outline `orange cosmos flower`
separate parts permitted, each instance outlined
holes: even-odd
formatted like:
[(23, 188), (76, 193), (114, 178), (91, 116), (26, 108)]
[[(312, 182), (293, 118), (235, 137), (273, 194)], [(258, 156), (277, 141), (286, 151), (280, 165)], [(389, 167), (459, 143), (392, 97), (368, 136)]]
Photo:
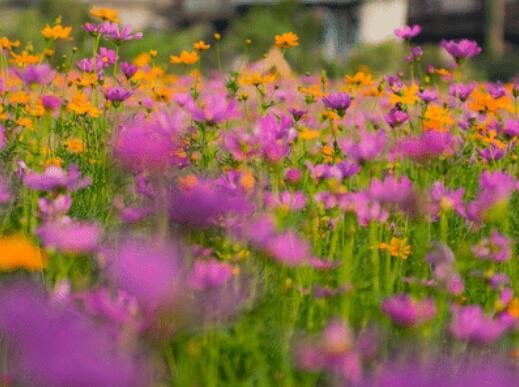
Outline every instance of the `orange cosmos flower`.
[(405, 85), (402, 90), (397, 93), (391, 94), (390, 99), (390, 103), (394, 105), (399, 104), (397, 103), (408, 105), (412, 105), (416, 103), (420, 100), (416, 93), (420, 91), (418, 85), (413, 83), (413, 84), (409, 86)]
[(39, 63), (40, 61), (41, 55), (31, 54), (24, 50), (21, 54), (17, 54), (13, 52), (10, 53), (13, 59), (11, 61), (17, 65), (21, 67), (25, 66), (26, 65), (30, 65)]
[(31, 119), (27, 117), (22, 117), (16, 120), (16, 124), (22, 127), (28, 128), (29, 129), (33, 129), (33, 123)]
[(45, 39), (54, 40), (62, 39), (66, 40), (70, 40), (72, 39), (71, 35), (72, 29), (70, 26), (64, 27), (62, 25), (58, 24), (51, 27), (47, 24), (41, 32)]
[(256, 87), (262, 85), (274, 82), (276, 78), (276, 74), (270, 73), (262, 74), (256, 71), (254, 72), (248, 73), (239, 78), (238, 83), (243, 86), (251, 85)]
[(116, 10), (105, 8), (100, 8), (92, 7), (90, 10), (90, 15), (94, 17), (98, 18), (104, 21), (108, 21), (112, 22), (117, 23), (119, 22), (118, 13), (118, 11)]
[(399, 257), (405, 261), (411, 253), (411, 246), (407, 242), (407, 238), (403, 238), (399, 239), (400, 238), (393, 237), (389, 243), (380, 243), (379, 246), (380, 250), (387, 250), (391, 256)]
[(203, 41), (204, 40), (201, 40), (193, 44), (193, 47), (195, 50), (202, 51), (208, 50), (211, 46)]
[(170, 62), (173, 64), (194, 64), (198, 62), (199, 60), (199, 56), (196, 51), (192, 51), (190, 52), (183, 50), (179, 56), (172, 55), (170, 58)]
[(288, 32), (283, 34), (275, 36), (275, 43), (276, 47), (281, 48), (290, 48), (298, 46), (299, 44), (298, 40), (299, 38), (295, 33), (291, 32)]
[(355, 74), (355, 75), (351, 76), (349, 75), (345, 75), (344, 80), (348, 85), (357, 86), (368, 86), (372, 85), (373, 81), (373, 79), (371, 75), (360, 71)]
[(65, 146), (68, 151), (72, 153), (78, 154), (83, 152), (85, 148), (84, 144), (82, 140), (78, 138), (74, 138), (66, 141), (65, 142)]
[(22, 269), (33, 271), (41, 270), (46, 267), (46, 258), (40, 249), (34, 245), (32, 241), (25, 237), (20, 235), (8, 236), (0, 237), (0, 270), (7, 271)]
[(1, 39), (0, 37), (0, 47), (3, 49), (11, 51), (13, 48), (19, 47), (20, 43), (20, 41), (19, 40), (11, 41), (6, 37), (2, 37)]

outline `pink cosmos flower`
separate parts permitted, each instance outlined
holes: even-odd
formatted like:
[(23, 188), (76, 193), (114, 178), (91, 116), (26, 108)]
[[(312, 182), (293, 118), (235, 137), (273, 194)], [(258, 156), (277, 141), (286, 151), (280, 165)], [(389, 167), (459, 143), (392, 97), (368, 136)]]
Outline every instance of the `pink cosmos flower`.
[(406, 294), (401, 294), (389, 298), (384, 301), (382, 305), (382, 311), (388, 315), (396, 324), (407, 327), (410, 327), (419, 325), (429, 321), (435, 317), (436, 313), (436, 307), (432, 299), (422, 300), (415, 300)]
[(417, 36), (422, 31), (422, 27), (419, 25), (407, 26), (407, 25), (398, 30), (398, 28), (394, 30), (394, 34), (399, 38), (403, 40), (408, 40), (413, 38)]
[(67, 219), (63, 219), (58, 221), (49, 221), (44, 223), (38, 228), (37, 233), (45, 247), (55, 249), (61, 252), (76, 254), (88, 253), (96, 249), (101, 235), (101, 227), (96, 223), (71, 221)]
[(483, 51), (474, 40), (463, 39), (459, 41), (455, 41), (451, 40), (449, 41), (443, 40), (441, 43), (441, 47), (445, 49), (450, 55), (454, 57), (457, 62), (464, 59), (479, 55)]

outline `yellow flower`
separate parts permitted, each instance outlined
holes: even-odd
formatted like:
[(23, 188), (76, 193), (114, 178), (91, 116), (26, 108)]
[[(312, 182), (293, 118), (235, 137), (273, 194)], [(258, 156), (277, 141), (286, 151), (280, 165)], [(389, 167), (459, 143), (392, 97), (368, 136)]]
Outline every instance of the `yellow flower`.
[(102, 20), (117, 23), (119, 22), (118, 13), (118, 11), (116, 10), (105, 8), (100, 8), (92, 7), (90, 10), (90, 15), (94, 17), (98, 18)]
[(424, 120), (423, 124), (425, 130), (432, 130), (440, 132), (445, 132), (449, 131), (451, 127), (456, 121), (449, 115), (449, 110), (440, 106), (436, 105), (429, 105), (424, 115)]
[(40, 103), (38, 103), (32, 106), (30, 105), (26, 105), (25, 109), (28, 114), (35, 117), (41, 117), (45, 114), (45, 110), (44, 106)]
[(193, 44), (193, 47), (195, 50), (202, 51), (208, 50), (211, 46), (203, 41), (204, 40), (201, 40)]
[(81, 88), (82, 87), (89, 87), (94, 86), (97, 84), (98, 80), (96, 73), (82, 73), (80, 79), (79, 77), (76, 81), (76, 85)]
[(420, 90), (419, 89), (418, 85), (414, 83), (410, 86), (405, 85), (402, 90), (397, 93), (392, 94), (390, 97), (390, 103), (393, 104), (399, 104), (397, 103), (408, 105), (412, 105), (416, 103), (420, 100), (416, 93)]
[(58, 24), (51, 27), (47, 24), (41, 32), (45, 39), (54, 40), (62, 39), (66, 40), (70, 40), (72, 39), (71, 35), (72, 29), (70, 26), (64, 27), (62, 25)]
[(63, 161), (62, 159), (58, 157), (55, 157), (45, 161), (44, 166), (46, 168), (50, 166), (57, 166), (61, 167), (63, 163)]
[(333, 161), (333, 156), (334, 150), (331, 146), (327, 145), (322, 146), (322, 150), (324, 162), (329, 162)]
[(16, 120), (16, 124), (22, 127), (28, 128), (29, 129), (33, 129), (33, 123), (31, 119), (27, 117), (22, 117)]
[(291, 32), (288, 32), (283, 34), (275, 36), (275, 45), (280, 48), (290, 48), (298, 46), (299, 44), (298, 40), (299, 38), (295, 33)]
[(4, 110), (4, 106), (2, 105), (0, 105), (0, 121), (3, 121), (7, 120), (8, 116)]
[(170, 62), (173, 64), (194, 64), (198, 62), (199, 58), (199, 56), (196, 51), (192, 51), (190, 52), (183, 50), (179, 56), (172, 55), (170, 58)]
[(324, 93), (321, 88), (317, 85), (312, 85), (308, 87), (301, 87), (299, 90), (301, 93), (316, 99), (324, 97)]
[(140, 54), (133, 60), (133, 64), (140, 68), (147, 67), (151, 61), (152, 58), (151, 57), (149, 53), (145, 52)]
[(19, 47), (20, 43), (20, 41), (19, 40), (11, 41), (6, 37), (2, 37), (1, 39), (0, 37), (0, 47), (3, 49), (11, 51), (13, 48)]
[(18, 104), (22, 104), (24, 105), (30, 102), (30, 97), (26, 92), (22, 91), (17, 91), (10, 94), (9, 93), (8, 99), (9, 103), (13, 105)]
[(27, 238), (20, 235), (8, 236), (0, 237), (0, 270), (7, 271), (22, 269), (33, 271), (41, 270), (46, 267), (46, 259), (42, 251)]
[(72, 99), (67, 106), (67, 110), (70, 112), (73, 112), (79, 115), (83, 115), (87, 114), (94, 118), (98, 117), (102, 112), (97, 108), (92, 105), (88, 99), (88, 95), (81, 93), (76, 93), (72, 98)]
[(11, 61), (21, 67), (27, 65), (36, 64), (40, 62), (41, 55), (31, 54), (24, 50), (21, 54), (17, 54), (13, 52), (10, 53), (12, 57)]
[(247, 172), (243, 172), (241, 176), (239, 181), (239, 185), (247, 192), (251, 192), (253, 190), (256, 181), (253, 173), (249, 171), (245, 171)]
[(368, 86), (372, 85), (373, 81), (372, 76), (363, 72), (357, 72), (354, 76), (345, 75), (344, 80), (348, 85), (357, 86)]
[(50, 49), (46, 48), (48, 49), (44, 49), (43, 53), (45, 57), (51, 57), (55, 54), (55, 50)]
[(300, 137), (304, 140), (312, 140), (319, 137), (320, 133), (318, 130), (312, 130), (308, 128), (305, 127), (299, 134)]
[(221, 39), (221, 34), (218, 33), (214, 33), (213, 36), (216, 41), (222, 40)]
[(251, 85), (257, 87), (266, 84), (274, 82), (276, 78), (276, 74), (272, 73), (261, 74), (261, 73), (256, 71), (254, 72), (246, 73), (238, 79), (238, 83), (243, 86)]
[(389, 252), (391, 256), (399, 257), (405, 261), (411, 253), (411, 246), (407, 242), (408, 238), (400, 238), (392, 237), (390, 243), (379, 243), (379, 250), (385, 250)]
[(68, 151), (72, 153), (78, 154), (83, 152), (85, 148), (84, 144), (82, 140), (78, 138), (73, 138), (66, 141), (65, 140), (65, 145)]

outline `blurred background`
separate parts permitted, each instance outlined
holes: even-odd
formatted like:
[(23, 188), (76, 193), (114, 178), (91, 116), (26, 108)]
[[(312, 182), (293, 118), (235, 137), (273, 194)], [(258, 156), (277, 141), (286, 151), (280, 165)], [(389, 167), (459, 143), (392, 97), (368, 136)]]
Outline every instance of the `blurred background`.
[[(484, 55), (474, 61), (472, 70), (477, 77), (493, 80), (507, 80), (517, 75), (519, 68), (519, 0), (254, 0), (0, 0), (0, 21), (3, 34), (30, 43), (36, 48), (45, 46), (39, 32), (45, 23), (53, 23), (57, 16), (62, 16), (64, 25), (74, 25), (75, 45), (79, 52), (90, 50), (86, 35), (78, 28), (81, 23), (89, 20), (88, 9), (93, 6), (118, 9), (123, 24), (130, 24), (137, 30), (145, 32), (144, 40), (125, 45), (124, 55), (132, 56), (151, 49), (159, 50), (159, 58), (164, 60), (183, 49), (190, 49), (193, 42), (203, 39), (211, 43), (213, 34), (218, 31), (222, 36), (221, 47), (226, 66), (231, 67), (245, 58), (259, 61), (270, 48), (275, 34), (292, 31), (300, 36), (301, 48), (288, 51), (288, 60), (292, 68), (302, 73), (319, 71), (323, 67), (331, 76), (367, 69), (376, 74), (396, 71), (402, 64), (403, 46), (393, 38), (393, 30), (406, 24), (421, 24), (424, 32), (415, 40), (425, 48), (424, 62), (439, 66), (446, 65), (447, 59), (437, 45), (441, 39), (453, 39), (468, 38), (476, 40), (485, 48)], [(203, 66), (215, 66), (214, 59), (208, 54)], [(246, 46), (246, 39), (253, 41)]]

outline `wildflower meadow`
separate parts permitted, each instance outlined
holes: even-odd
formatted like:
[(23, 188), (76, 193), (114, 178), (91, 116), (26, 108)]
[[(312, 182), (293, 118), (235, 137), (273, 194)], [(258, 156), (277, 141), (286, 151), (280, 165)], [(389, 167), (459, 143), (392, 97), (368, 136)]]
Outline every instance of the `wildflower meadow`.
[[(400, 73), (375, 75), (367, 70), (331, 79), (326, 73), (304, 74), (280, 70), (289, 51), (300, 49), (298, 35), (292, 32), (271, 36), (278, 63), (243, 61), (228, 69), (222, 66), (219, 33), (171, 55), (168, 63), (160, 62), (153, 50), (132, 58), (123, 57), (121, 49), (144, 36), (119, 22), (117, 10), (92, 8), (88, 24), (67, 27), (61, 20), (41, 27), (46, 46), (37, 49), (14, 38), (0, 37), (0, 381), (5, 386), (431, 386), (519, 386), (519, 266), (517, 260), (519, 229), (518, 137), (519, 133), (519, 82), (492, 83), (473, 80), (465, 68), (472, 57), (485, 54), (476, 42), (464, 39), (440, 43), (451, 64), (443, 69), (422, 62), (423, 50), (412, 41), (422, 31), (420, 26), (403, 26), (394, 35), (407, 52)], [(86, 57), (74, 47), (61, 59), (55, 53), (80, 30), (89, 36)], [(201, 66), (208, 57), (218, 66), (209, 70)]]

